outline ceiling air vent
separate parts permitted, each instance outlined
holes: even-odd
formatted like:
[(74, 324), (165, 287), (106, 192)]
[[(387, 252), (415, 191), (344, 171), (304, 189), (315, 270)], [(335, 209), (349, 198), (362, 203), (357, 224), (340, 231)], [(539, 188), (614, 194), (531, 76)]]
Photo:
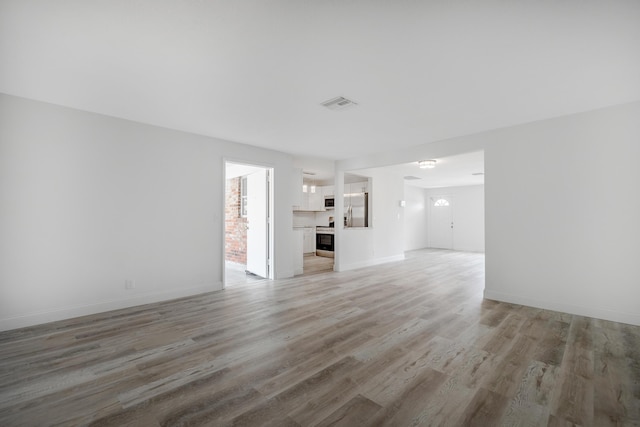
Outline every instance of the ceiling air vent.
[(404, 176), (404, 179), (407, 180), (420, 180), (421, 178), (413, 176)]
[(482, 176), (485, 174), (482, 172), (475, 172), (477, 173), (472, 173), (473, 176)]
[(352, 106), (359, 105), (356, 103), (346, 98), (340, 96), (329, 100), (322, 103), (322, 105), (332, 110), (341, 110)]

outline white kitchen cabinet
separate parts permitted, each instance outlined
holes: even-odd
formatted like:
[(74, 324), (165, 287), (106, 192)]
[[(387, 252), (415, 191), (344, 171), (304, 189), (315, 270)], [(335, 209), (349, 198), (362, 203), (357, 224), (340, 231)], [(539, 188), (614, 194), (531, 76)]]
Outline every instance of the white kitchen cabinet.
[(303, 254), (304, 250), (304, 229), (300, 228), (294, 228), (294, 252), (294, 275), (298, 275), (303, 274), (304, 266)]
[(293, 173), (291, 191), (293, 196), (292, 199), (293, 210), (303, 210), (304, 208), (303, 206), (304, 204), (302, 188), (303, 182), (303, 170), (299, 168), (295, 168)]
[(369, 189), (368, 182), (364, 182), (352, 183), (348, 184), (344, 183), (344, 194), (346, 195), (364, 193), (369, 193)]
[(368, 192), (368, 183), (369, 182), (365, 181), (363, 182), (351, 183), (350, 186), (350, 193), (363, 193)]
[(315, 192), (311, 192), (312, 183), (307, 182), (307, 192), (302, 191), (304, 182), (302, 169), (294, 169), (293, 183), (291, 189), (293, 193), (292, 201), (293, 211), (324, 211), (324, 197), (320, 186), (315, 186)]
[(315, 229), (312, 227), (305, 227), (303, 230), (303, 252), (306, 254), (315, 252), (316, 244)]
[[(302, 190), (305, 183), (304, 174), (302, 169), (296, 168), (293, 175), (291, 190), (293, 192), (292, 203), (294, 211), (301, 211), (322, 212), (326, 211), (324, 201), (326, 197), (335, 197), (335, 189), (334, 185), (323, 186), (315, 185), (315, 192), (311, 192), (311, 188), (316, 182), (308, 178), (306, 181), (307, 189), (306, 193)], [(348, 193), (349, 186), (353, 185), (353, 192), (364, 192), (368, 191), (368, 182), (364, 182), (355, 184), (349, 184), (345, 185), (345, 193)]]
[(312, 211), (324, 211), (324, 199), (319, 187), (316, 187), (316, 191), (313, 193), (310, 192), (310, 186), (307, 194), (308, 204), (308, 209)]

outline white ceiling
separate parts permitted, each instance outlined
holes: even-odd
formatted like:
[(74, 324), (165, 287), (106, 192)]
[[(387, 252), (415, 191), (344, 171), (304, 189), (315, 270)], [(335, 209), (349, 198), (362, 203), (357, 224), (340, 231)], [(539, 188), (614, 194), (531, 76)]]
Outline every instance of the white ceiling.
[[(599, 0), (454, 2), (450, 1), (290, 1), (280, 0), (170, 1), (148, 0), (58, 1), (0, 0), (0, 92), (11, 94), (156, 125), (267, 147), (298, 155), (344, 159), (632, 101), (640, 100), (640, 1)], [(360, 105), (343, 111), (331, 111), (318, 104), (341, 94)]]
[[(420, 169), (417, 162), (414, 162), (381, 168), (392, 173), (399, 177), (413, 176), (420, 179), (414, 180), (406, 180), (404, 184), (424, 188), (434, 188), (451, 187), (471, 185), (480, 185), (484, 184), (484, 175), (472, 175), (475, 173), (484, 173), (484, 153), (480, 151), (471, 153), (432, 159), (436, 161), (436, 166), (431, 169)], [(369, 176), (376, 169), (363, 169), (355, 172), (366, 176)]]
[(435, 159), (437, 162), (435, 167), (431, 169), (420, 169), (417, 162), (408, 163), (390, 167), (391, 170), (396, 171), (404, 177), (411, 176), (421, 178), (417, 180), (404, 180), (407, 185), (425, 188), (435, 188), (450, 187), (468, 185), (480, 185), (484, 184), (484, 175), (472, 175), (479, 173), (484, 173), (484, 154), (482, 151)]

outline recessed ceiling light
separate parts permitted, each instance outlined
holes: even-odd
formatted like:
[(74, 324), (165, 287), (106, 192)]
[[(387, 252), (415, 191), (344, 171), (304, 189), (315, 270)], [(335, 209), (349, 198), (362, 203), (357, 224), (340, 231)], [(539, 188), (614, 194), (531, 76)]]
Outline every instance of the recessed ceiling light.
[(421, 178), (413, 176), (409, 176), (411, 175), (407, 176), (404, 176), (404, 179), (407, 180), (420, 180)]
[(421, 160), (423, 161), (418, 161), (418, 164), (421, 169), (432, 168), (434, 168), (436, 164), (436, 160)]

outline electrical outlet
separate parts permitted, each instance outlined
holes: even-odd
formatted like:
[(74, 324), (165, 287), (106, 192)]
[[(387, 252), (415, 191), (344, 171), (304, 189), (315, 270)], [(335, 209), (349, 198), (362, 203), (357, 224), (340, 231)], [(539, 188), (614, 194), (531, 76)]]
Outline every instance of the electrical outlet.
[(125, 289), (127, 290), (131, 290), (135, 288), (135, 284), (134, 280), (130, 279), (126, 279), (128, 280), (125, 280)]

